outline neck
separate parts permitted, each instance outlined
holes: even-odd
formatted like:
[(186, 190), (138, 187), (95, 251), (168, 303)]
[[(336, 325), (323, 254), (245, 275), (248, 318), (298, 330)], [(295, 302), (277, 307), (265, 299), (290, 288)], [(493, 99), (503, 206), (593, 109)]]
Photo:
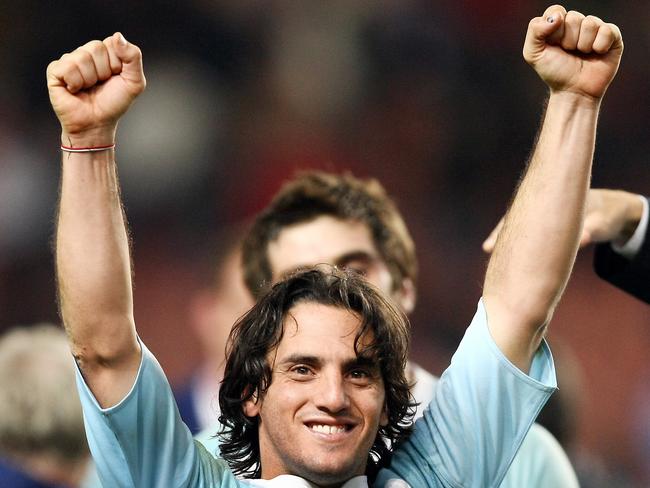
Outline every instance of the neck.
[(368, 488), (367, 479), (364, 475), (355, 476), (343, 482), (329, 483), (317, 483), (311, 480), (296, 475), (282, 474), (283, 475), (278, 475), (272, 478), (262, 477), (266, 480), (272, 480), (282, 481), (282, 486), (286, 485), (293, 486), (286, 477), (295, 478), (296, 480), (300, 480), (300, 487), (304, 486), (304, 482), (308, 483), (309, 488), (341, 488), (347, 485), (351, 488)]

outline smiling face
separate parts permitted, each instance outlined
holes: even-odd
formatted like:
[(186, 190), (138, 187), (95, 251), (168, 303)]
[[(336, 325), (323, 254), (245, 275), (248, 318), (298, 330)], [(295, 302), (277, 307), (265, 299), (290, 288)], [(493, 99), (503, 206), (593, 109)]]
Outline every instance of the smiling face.
[(268, 246), (268, 256), (272, 274), (272, 281), (276, 282), (299, 268), (321, 264), (328, 264), (343, 268), (351, 269), (360, 273), (371, 283), (393, 299), (406, 313), (410, 313), (414, 305), (414, 287), (409, 279), (395, 286), (389, 270), (377, 249), (368, 226), (362, 222), (350, 220), (343, 220), (327, 215), (323, 215), (309, 221), (296, 224), (283, 228), (275, 240), (271, 241)]
[[(277, 348), (269, 353), (268, 360), (272, 370), (271, 384), (261, 399), (247, 401), (244, 405), (245, 414), (250, 417), (259, 416), (259, 441), (263, 479), (270, 479), (282, 474), (294, 474), (320, 485), (340, 483), (365, 472), (368, 454), (380, 427), (387, 424), (384, 383), (376, 360), (357, 356), (354, 349), (355, 338), (360, 325), (360, 319), (348, 310), (312, 302), (300, 302), (291, 309), (284, 322), (284, 335)], [(362, 351), (364, 345), (373, 337), (362, 337), (358, 349)]]

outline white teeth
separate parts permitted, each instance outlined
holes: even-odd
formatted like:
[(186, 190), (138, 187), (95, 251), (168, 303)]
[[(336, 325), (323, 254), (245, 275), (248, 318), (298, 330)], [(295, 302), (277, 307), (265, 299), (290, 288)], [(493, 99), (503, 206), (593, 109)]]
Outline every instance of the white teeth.
[(344, 426), (336, 426), (317, 424), (312, 424), (310, 428), (316, 432), (327, 434), (332, 435), (330, 434), (342, 433), (346, 430)]

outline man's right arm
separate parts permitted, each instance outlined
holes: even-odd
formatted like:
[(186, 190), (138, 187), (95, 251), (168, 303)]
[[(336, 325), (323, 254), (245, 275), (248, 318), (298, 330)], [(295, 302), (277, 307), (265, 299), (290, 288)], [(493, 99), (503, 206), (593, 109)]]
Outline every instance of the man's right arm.
[(82, 377), (77, 379), (89, 443), (102, 485), (120, 488), (136, 486), (195, 487), (207, 486), (236, 487), (237, 482), (223, 460), (215, 460), (203, 449), (194, 444), (190, 433), (181, 420), (168, 383), (160, 366), (150, 352), (138, 343), (134, 322), (129, 243), (120, 197), (114, 151), (103, 149), (114, 144), (117, 121), (145, 86), (140, 50), (117, 33), (103, 41), (92, 41), (49, 65), (47, 77), (50, 99), (62, 126), (62, 145), (68, 148), (102, 148), (97, 151), (72, 152), (65, 150), (63, 154), (63, 169), (56, 238), (56, 264), (61, 312)]
[[(56, 232), (56, 264), (60, 311), (70, 339), (71, 347), (85, 380), (101, 407), (109, 407), (120, 401), (133, 385), (141, 357), (134, 324), (128, 235), (123, 214), (113, 149), (106, 149), (89, 152), (62, 152), (62, 176)], [(50, 100), (62, 127), (61, 146), (77, 149), (100, 148), (114, 144), (117, 121), (145, 86), (140, 50), (118, 33), (102, 41), (92, 41), (50, 64), (46, 73)]]

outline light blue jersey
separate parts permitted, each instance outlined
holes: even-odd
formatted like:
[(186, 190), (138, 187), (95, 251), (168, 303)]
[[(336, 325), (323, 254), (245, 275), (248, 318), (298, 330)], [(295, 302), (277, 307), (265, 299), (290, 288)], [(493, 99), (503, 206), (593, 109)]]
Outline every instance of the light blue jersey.
[[(540, 424), (534, 423), (525, 437), (499, 488), (579, 488), (579, 483), (574, 469), (567, 455), (557, 440)], [(435, 395), (439, 379), (426, 371), (414, 363), (410, 363), (411, 371), (416, 382), (412, 391), (415, 401), (419, 403), (416, 413), (415, 419), (419, 419)], [(194, 436), (214, 457), (219, 457), (219, 439), (215, 434), (220, 428), (218, 421), (215, 425), (200, 432)]]
[[(484, 488), (499, 486), (526, 433), (544, 404), (557, 386), (552, 357), (545, 341), (536, 353), (528, 376), (506, 359), (490, 336), (485, 309), (480, 301), (478, 310), (448, 368), (441, 376), (437, 393), (422, 417), (415, 423), (413, 435), (395, 451), (390, 467), (381, 470), (372, 486), (386, 488), (391, 486)], [(152, 354), (142, 345), (142, 361), (133, 388), (119, 404), (107, 409), (101, 409), (78, 371), (78, 382), (89, 443), (102, 482), (106, 487), (206, 488), (246, 486), (246, 481), (236, 480), (224, 461), (213, 457), (191, 434), (180, 418), (168, 383), (160, 366)]]

